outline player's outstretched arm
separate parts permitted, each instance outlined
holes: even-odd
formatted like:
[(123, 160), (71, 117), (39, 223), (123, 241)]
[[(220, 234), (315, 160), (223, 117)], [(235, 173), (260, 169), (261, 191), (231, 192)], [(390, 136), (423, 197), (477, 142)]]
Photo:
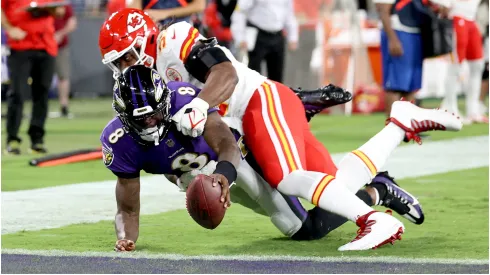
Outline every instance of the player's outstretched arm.
[(222, 63), (217, 64), (211, 67), (206, 78), (204, 86), (198, 96), (200, 98), (207, 102), (211, 106), (217, 106), (230, 98), (238, 82), (238, 76), (234, 67), (231, 62), (227, 61)]
[(222, 188), (222, 195), (221, 200), (224, 204), (224, 207), (229, 207), (231, 202), (229, 191), (229, 185), (237, 179), (237, 173), (236, 169), (241, 161), (240, 151), (234, 136), (230, 130), (227, 124), (223, 122), (220, 116), (217, 112), (214, 112), (209, 115), (205, 125), (203, 135), (208, 145), (215, 151), (218, 156), (218, 162), (215, 170), (211, 176), (215, 181), (212, 185), (221, 184)]
[(197, 98), (204, 100), (210, 106), (216, 106), (224, 102), (230, 98), (238, 82), (238, 75), (230, 59), (226, 54), (221, 47), (219, 47), (215, 38), (205, 39), (203, 35), (198, 35), (201, 39), (195, 42), (187, 57), (183, 59), (184, 65), (188, 73), (204, 84), (202, 89)]
[(139, 233), (140, 196), (140, 177), (128, 179), (118, 177), (116, 188), (117, 213), (115, 219), (115, 227), (117, 238), (115, 249), (117, 251), (131, 251), (135, 249), (135, 242), (137, 241)]

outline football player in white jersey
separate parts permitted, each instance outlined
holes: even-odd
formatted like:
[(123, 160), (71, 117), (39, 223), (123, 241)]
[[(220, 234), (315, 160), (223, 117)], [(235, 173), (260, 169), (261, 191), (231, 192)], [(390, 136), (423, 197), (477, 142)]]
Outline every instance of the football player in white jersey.
[[(172, 25), (161, 32), (143, 11), (126, 9), (112, 15), (101, 27), (99, 44), (103, 58), (103, 63), (112, 68), (115, 74), (120, 74), (121, 70), (135, 63), (156, 67), (165, 80), (179, 80), (191, 83), (202, 89), (198, 96), (178, 111), (172, 118), (180, 132), (194, 137), (204, 133), (209, 106), (218, 106), (225, 120), (241, 121), (243, 127), (237, 127), (262, 171), (264, 179), (274, 188), (286, 195), (301, 197), (321, 208), (349, 219), (360, 227), (357, 237), (351, 242), (339, 248), (339, 250), (363, 250), (375, 248), (399, 239), (404, 231), (404, 226), (399, 220), (387, 214), (376, 211), (354, 195), (366, 182), (370, 182), (384, 164), (391, 153), (404, 138), (420, 141), (418, 133), (433, 130), (459, 131), (462, 127), (461, 121), (445, 111), (421, 109), (408, 102), (398, 101), (393, 104), (392, 111), (386, 127), (361, 147), (346, 156), (337, 168), (333, 163), (327, 150), (312, 134), (304, 114), (305, 108), (295, 93), (283, 84), (271, 81), (237, 61), (227, 49), (217, 45), (215, 39), (207, 39), (189, 24), (181, 22)], [(236, 168), (229, 166), (230, 171)]]

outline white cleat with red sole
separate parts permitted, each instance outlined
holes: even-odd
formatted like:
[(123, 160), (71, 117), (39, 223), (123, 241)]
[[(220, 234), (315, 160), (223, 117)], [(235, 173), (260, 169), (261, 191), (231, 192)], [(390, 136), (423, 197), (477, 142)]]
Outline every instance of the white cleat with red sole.
[(406, 138), (409, 140), (414, 139), (417, 143), (421, 144), (421, 140), (418, 133), (435, 130), (446, 131), (458, 131), (462, 129), (463, 123), (460, 118), (453, 114), (444, 110), (436, 109), (427, 109), (421, 108), (407, 101), (395, 101), (392, 106), (390, 117), (387, 121), (387, 123), (391, 122), (403, 129), (406, 133)]
[(401, 240), (401, 236), (404, 232), (405, 228), (402, 222), (388, 214), (376, 211), (372, 211), (358, 218), (356, 223), (359, 227), (358, 234), (354, 240), (349, 243), (339, 247), (338, 251), (356, 251), (374, 249), (389, 243), (393, 244), (397, 240)]

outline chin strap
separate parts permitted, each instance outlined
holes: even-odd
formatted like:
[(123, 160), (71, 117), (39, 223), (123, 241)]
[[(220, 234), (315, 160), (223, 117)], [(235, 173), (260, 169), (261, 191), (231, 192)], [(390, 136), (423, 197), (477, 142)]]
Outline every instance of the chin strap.
[(154, 132), (151, 135), (151, 136), (154, 141), (155, 146), (158, 146), (159, 144), (160, 136), (159, 132), (161, 131), (158, 130)]
[(151, 131), (151, 133), (149, 133), (141, 135), (139, 136), (144, 140), (149, 141), (153, 141), (156, 147), (157, 145), (158, 147), (160, 140), (160, 134), (161, 130), (157, 128), (157, 130), (153, 129), (148, 129), (144, 131)]

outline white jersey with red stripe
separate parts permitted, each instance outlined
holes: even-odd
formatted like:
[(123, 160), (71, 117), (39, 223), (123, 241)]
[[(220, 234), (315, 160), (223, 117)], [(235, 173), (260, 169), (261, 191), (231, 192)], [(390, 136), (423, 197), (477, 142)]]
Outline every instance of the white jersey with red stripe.
[[(184, 62), (188, 56), (194, 44), (198, 41), (205, 38), (193, 26), (186, 22), (179, 22), (170, 26), (159, 34), (157, 42), (157, 55), (156, 66), (158, 71), (162, 76), (166, 82), (173, 81), (179, 81), (188, 82), (202, 89), (204, 84), (189, 74), (184, 65)], [(224, 47), (220, 46), (215, 46), (222, 49), (231, 62), (237, 73), (239, 80), (231, 97), (219, 106), (220, 114), (224, 116), (235, 117), (242, 117), (250, 99), (256, 90), (266, 79), (266, 77), (253, 70), (249, 69), (246, 65), (236, 60), (232, 53)]]
[(470, 21), (474, 21), (476, 17), (477, 10), (481, 0), (453, 0), (451, 4), (451, 14), (453, 17), (455, 16), (463, 18)]

